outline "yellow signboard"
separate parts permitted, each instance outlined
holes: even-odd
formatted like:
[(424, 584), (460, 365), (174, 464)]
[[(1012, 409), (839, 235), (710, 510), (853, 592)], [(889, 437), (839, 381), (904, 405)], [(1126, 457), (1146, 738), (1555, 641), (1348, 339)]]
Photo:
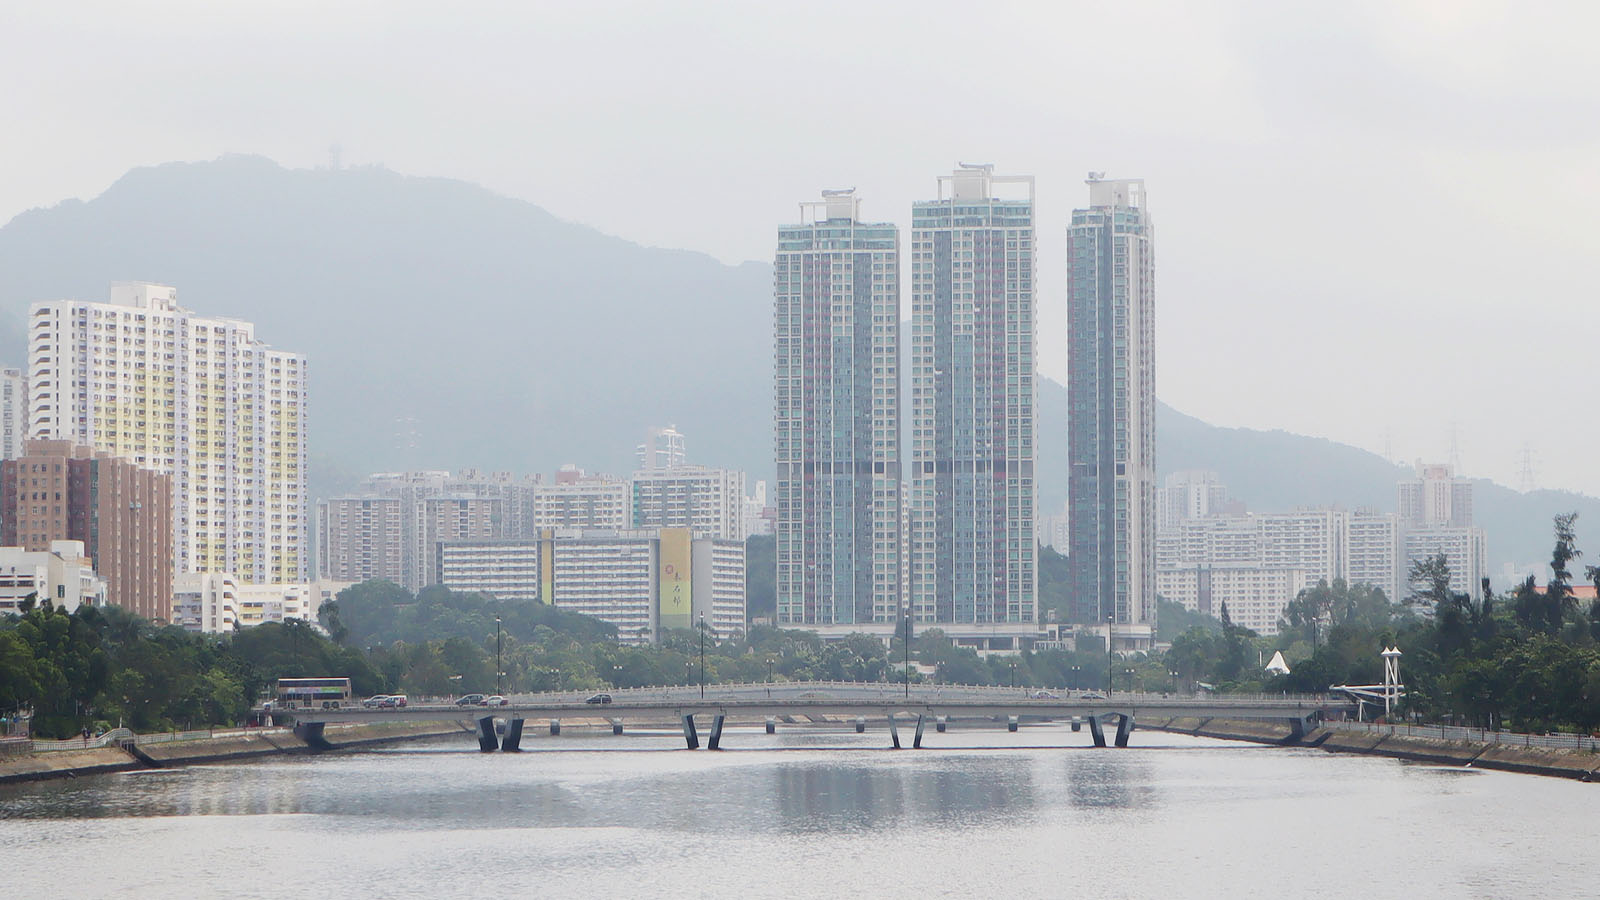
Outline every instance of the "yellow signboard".
[(692, 627), (691, 577), (691, 531), (687, 528), (663, 528), (660, 533), (659, 549), (659, 622), (661, 629), (675, 628), (686, 629)]

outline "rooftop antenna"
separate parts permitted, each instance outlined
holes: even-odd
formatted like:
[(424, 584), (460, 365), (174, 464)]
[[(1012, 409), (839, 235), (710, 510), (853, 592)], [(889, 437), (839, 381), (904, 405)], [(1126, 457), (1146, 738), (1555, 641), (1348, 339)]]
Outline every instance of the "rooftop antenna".
[(1449, 462), (1454, 476), (1460, 476), (1462, 472), (1460, 458), (1458, 423), (1452, 419), (1450, 426)]
[(339, 171), (341, 166), (341, 157), (342, 149), (339, 144), (335, 143), (329, 146), (329, 153), (330, 169), (333, 171)]
[(1383, 455), (1385, 460), (1393, 464), (1394, 460), (1392, 449), (1392, 429), (1388, 428), (1384, 429), (1383, 450)]

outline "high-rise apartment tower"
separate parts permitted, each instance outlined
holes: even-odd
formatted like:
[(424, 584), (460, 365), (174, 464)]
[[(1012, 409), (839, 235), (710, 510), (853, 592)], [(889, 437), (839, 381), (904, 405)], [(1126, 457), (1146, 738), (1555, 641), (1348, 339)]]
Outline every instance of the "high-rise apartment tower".
[(202, 316), (178, 305), (175, 288), (147, 283), (114, 283), (108, 303), (63, 300), (32, 304), (29, 320), (29, 437), (68, 440), (172, 475), (174, 572), (231, 572), (244, 582), (300, 582), (309, 576), (308, 516), (306, 486), (306, 359), (300, 354), (271, 348), (256, 338), (253, 324), (236, 319)]
[(1142, 180), (1107, 180), (1099, 173), (1090, 173), (1090, 206), (1073, 211), (1069, 228), (1068, 314), (1069, 589), (1079, 621), (1102, 622), (1113, 615), (1119, 626), (1152, 626), (1155, 614), (1155, 537), (1156, 533), (1153, 231)]
[(899, 236), (894, 224), (861, 222), (854, 190), (825, 191), (821, 200), (800, 204), (801, 223), (779, 228), (774, 277), (777, 619), (780, 624), (822, 626), (896, 622), (902, 601), (900, 569)]
[(911, 241), (912, 319), (911, 354), (910, 592), (913, 614), (918, 621), (973, 627), (1008, 642), (1004, 626), (1031, 635), (1037, 621), (1037, 543), (1035, 533), (1035, 473), (1036, 339), (1034, 185), (1032, 176), (997, 176), (990, 165), (961, 165), (952, 175), (939, 178), (939, 199), (913, 204)]

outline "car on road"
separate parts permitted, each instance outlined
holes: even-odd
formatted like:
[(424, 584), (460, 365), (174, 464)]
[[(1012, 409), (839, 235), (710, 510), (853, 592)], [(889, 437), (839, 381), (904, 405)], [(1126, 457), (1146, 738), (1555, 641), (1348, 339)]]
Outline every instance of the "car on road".
[(598, 693), (589, 697), (585, 701), (586, 704), (610, 704), (613, 700), (612, 696), (608, 693)]
[(388, 695), (374, 695), (363, 700), (361, 705), (365, 708), (381, 708), (385, 706), (386, 702), (389, 698)]
[(1087, 691), (1079, 694), (1078, 699), (1087, 700), (1104, 700), (1108, 698), (1100, 693), (1092, 691)]
[(384, 708), (405, 708), (407, 705), (407, 695), (390, 695), (385, 697), (381, 707)]
[(1060, 699), (1057, 695), (1047, 690), (1038, 690), (1029, 695), (1033, 699), (1038, 699), (1042, 700), (1047, 699)]
[(486, 698), (484, 694), (478, 693), (471, 693), (458, 698), (454, 704), (458, 706), (478, 706), (485, 705)]
[(482, 705), (486, 707), (502, 707), (508, 705), (507, 699), (501, 695), (492, 695), (483, 700)]

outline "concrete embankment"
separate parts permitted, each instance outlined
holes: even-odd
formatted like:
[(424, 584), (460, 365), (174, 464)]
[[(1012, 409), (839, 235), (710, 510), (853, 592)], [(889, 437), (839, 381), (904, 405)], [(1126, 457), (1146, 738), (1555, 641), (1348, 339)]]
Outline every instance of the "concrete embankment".
[[(1315, 746), (1327, 751), (1381, 756), (1440, 765), (1454, 765), (1575, 779), (1585, 781), (1600, 780), (1600, 755), (1583, 751), (1534, 748), (1468, 741), (1451, 741), (1411, 736), (1318, 728), (1312, 730), (1298, 746)], [(1291, 731), (1288, 725), (1265, 721), (1174, 719), (1166, 722), (1140, 723), (1140, 727), (1216, 738), (1272, 744), (1291, 744)]]
[[(0, 783), (58, 778), (147, 768), (189, 765), (227, 761), (271, 755), (312, 752), (310, 747), (289, 729), (263, 729), (189, 740), (142, 744), (125, 748), (114, 746), (94, 749), (50, 751), (0, 758)], [(392, 723), (330, 727), (324, 735), (336, 751), (466, 732), (466, 728), (453, 722), (433, 723)]]

